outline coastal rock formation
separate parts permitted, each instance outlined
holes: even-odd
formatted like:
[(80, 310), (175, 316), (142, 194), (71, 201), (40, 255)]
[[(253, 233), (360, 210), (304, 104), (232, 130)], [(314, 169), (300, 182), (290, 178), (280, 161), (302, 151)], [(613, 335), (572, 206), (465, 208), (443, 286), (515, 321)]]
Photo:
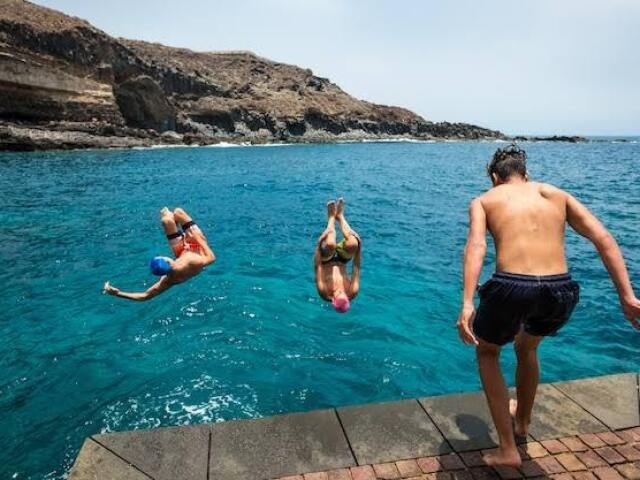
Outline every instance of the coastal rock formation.
[(83, 20), (21, 0), (0, 0), (0, 149), (17, 150), (151, 145), (166, 143), (209, 144), (223, 141), (261, 143), (276, 141), (297, 142), (351, 140), (384, 138), (465, 139), (505, 138), (500, 132), (462, 123), (431, 122), (404, 108), (379, 105), (356, 99), (325, 78), (314, 75), (310, 70), (265, 59), (249, 52), (198, 52), (139, 41), (112, 38)]
[(557, 142), (578, 143), (582, 143), (590, 141), (586, 137), (578, 136), (574, 136), (554, 135), (552, 136), (519, 136), (513, 137), (513, 141), (520, 141), (543, 142)]

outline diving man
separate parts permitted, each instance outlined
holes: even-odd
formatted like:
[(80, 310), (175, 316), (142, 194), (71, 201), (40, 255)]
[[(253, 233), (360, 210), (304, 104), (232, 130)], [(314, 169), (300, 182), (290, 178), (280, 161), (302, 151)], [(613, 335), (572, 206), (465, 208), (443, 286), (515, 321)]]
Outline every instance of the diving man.
[(111, 295), (137, 301), (146, 301), (158, 295), (174, 285), (184, 282), (197, 275), (207, 266), (213, 263), (216, 258), (205, 236), (189, 215), (181, 208), (177, 208), (172, 212), (165, 206), (160, 212), (162, 224), (170, 246), (176, 259), (160, 256), (155, 257), (151, 262), (150, 267), (153, 274), (162, 278), (144, 292), (124, 292), (112, 286), (107, 281), (104, 285), (104, 292)]

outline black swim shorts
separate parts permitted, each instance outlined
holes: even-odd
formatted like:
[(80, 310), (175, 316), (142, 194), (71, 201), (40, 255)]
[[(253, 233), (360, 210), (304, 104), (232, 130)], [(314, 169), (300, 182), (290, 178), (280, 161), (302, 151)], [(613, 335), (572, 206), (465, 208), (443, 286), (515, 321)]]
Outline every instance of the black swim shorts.
[(530, 335), (541, 336), (554, 335), (569, 319), (579, 299), (579, 286), (568, 273), (556, 275), (536, 276), (496, 272), (489, 280), (478, 288), (480, 303), (473, 325), (475, 335), (485, 341), (497, 345), (503, 345), (513, 340), (522, 327)]

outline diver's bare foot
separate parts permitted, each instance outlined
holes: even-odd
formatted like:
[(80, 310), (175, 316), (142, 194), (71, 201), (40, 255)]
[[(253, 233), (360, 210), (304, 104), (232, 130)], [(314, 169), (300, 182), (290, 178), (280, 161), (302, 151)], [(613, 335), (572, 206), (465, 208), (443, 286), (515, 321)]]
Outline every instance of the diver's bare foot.
[(513, 420), (514, 431), (515, 437), (526, 437), (528, 433), (528, 425), (517, 419), (516, 415), (517, 409), (517, 399), (511, 399), (509, 403), (509, 408), (510, 414)]
[(335, 201), (329, 201), (327, 204), (327, 210), (328, 218), (331, 218), (336, 216), (336, 205)]
[(344, 210), (345, 204), (344, 200), (341, 196), (340, 199), (339, 197), (336, 204), (337, 210), (336, 216), (340, 217), (344, 214)]
[(498, 447), (493, 453), (488, 453), (482, 456), (485, 463), (489, 466), (504, 466), (516, 468), (520, 466), (522, 462), (519, 452), (516, 448), (506, 450)]
[(172, 213), (165, 205), (160, 211), (160, 217), (162, 218), (168, 215), (172, 215)]

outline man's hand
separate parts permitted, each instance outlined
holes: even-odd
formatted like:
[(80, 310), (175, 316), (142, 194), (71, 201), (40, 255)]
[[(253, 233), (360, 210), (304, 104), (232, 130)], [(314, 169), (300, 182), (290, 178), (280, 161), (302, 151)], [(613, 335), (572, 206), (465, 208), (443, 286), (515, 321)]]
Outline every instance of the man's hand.
[(621, 304), (623, 312), (625, 317), (632, 325), (636, 330), (640, 331), (640, 323), (637, 321), (640, 317), (640, 300), (634, 296), (629, 299), (625, 299), (621, 300)]
[(115, 296), (121, 291), (115, 287), (111, 286), (109, 282), (108, 281), (104, 283), (103, 289), (103, 293), (104, 293)]
[(476, 313), (473, 305), (465, 305), (462, 310), (458, 319), (457, 324), (458, 332), (461, 339), (465, 344), (474, 345), (478, 345), (478, 341), (474, 335), (472, 327)]

